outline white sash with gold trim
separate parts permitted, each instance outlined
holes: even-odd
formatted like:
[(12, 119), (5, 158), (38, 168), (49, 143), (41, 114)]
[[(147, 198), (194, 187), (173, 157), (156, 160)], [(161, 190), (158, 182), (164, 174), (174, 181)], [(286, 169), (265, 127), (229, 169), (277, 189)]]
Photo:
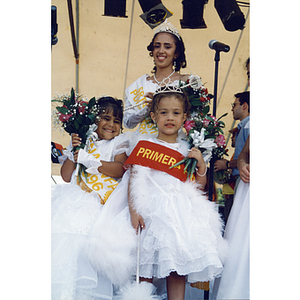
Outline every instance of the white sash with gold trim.
[[(148, 92), (153, 92), (157, 89), (157, 85), (152, 83), (152, 82), (147, 81), (147, 79), (145, 79), (149, 76), (147, 74), (140, 77), (127, 88), (126, 91), (127, 98), (130, 103), (132, 106), (146, 100), (146, 98), (144, 95)], [(144, 134), (157, 135), (157, 129), (151, 121), (150, 115), (149, 117), (148, 115), (140, 124), (138, 130), (139, 134)], [(131, 109), (134, 111), (140, 111), (147, 106), (146, 105), (145, 103)]]
[[(76, 180), (77, 184), (81, 187), (81, 189), (89, 193), (93, 191), (97, 193), (101, 200), (101, 204), (105, 204), (108, 198), (117, 186), (118, 182), (114, 179), (108, 176), (101, 173), (95, 175), (87, 173), (82, 170), (78, 176)], [(101, 155), (95, 144), (94, 140), (90, 137), (89, 137), (86, 144), (85, 149), (88, 153), (93, 155), (95, 158), (100, 160)], [(115, 143), (111, 141), (108, 146), (108, 147), (112, 149), (106, 149), (112, 151)], [(79, 164), (77, 167), (77, 175), (79, 168)], [(102, 160), (108, 160), (103, 158)]]

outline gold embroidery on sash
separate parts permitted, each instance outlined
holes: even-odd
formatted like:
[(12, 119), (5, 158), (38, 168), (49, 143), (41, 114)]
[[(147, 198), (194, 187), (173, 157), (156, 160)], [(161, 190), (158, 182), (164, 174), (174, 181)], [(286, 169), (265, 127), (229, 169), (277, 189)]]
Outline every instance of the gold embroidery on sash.
[[(79, 182), (79, 177), (77, 177), (77, 183), (83, 191), (90, 193), (95, 190), (101, 201), (101, 204), (105, 204), (105, 203), (113, 191), (117, 186), (118, 182), (112, 178), (102, 173), (96, 174), (85, 173), (82, 171), (80, 175), (81, 180)], [(94, 143), (90, 137), (87, 152), (91, 154), (96, 158), (100, 158), (100, 154), (98, 153)]]

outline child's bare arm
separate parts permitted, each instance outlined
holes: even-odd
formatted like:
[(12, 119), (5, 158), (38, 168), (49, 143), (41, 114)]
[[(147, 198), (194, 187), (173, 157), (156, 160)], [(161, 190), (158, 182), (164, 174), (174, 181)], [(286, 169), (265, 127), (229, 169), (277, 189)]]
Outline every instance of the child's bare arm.
[[(71, 180), (72, 174), (76, 167), (75, 163), (77, 160), (77, 156), (78, 152), (77, 150), (74, 154), (74, 158), (75, 162), (69, 159), (66, 160), (62, 166), (60, 171), (62, 178), (65, 182), (70, 182)], [(81, 143), (81, 139), (78, 134), (73, 134), (71, 135), (72, 143), (72, 147), (75, 147), (80, 145)]]
[[(133, 200), (131, 196), (131, 177), (130, 177), (128, 189), (128, 201), (129, 209), (130, 213), (131, 223), (133, 227), (136, 231), (137, 234), (138, 230), (139, 224), (143, 230), (144, 227), (145, 229), (145, 224), (143, 219), (142, 216), (137, 213), (133, 206)], [(135, 174), (134, 167), (134, 165), (131, 169), (131, 175), (132, 176), (132, 174)]]
[(66, 182), (70, 182), (71, 180), (72, 174), (75, 169), (75, 163), (72, 161), (68, 159), (67, 159), (62, 166), (60, 171), (62, 179)]
[(207, 169), (205, 162), (204, 162), (202, 154), (200, 150), (194, 147), (189, 152), (188, 157), (193, 158), (195, 158), (197, 161), (197, 165), (198, 170), (196, 173), (196, 182), (200, 184), (202, 188), (201, 188), (203, 191), (206, 185), (207, 181), (206, 173)]
[(123, 165), (127, 158), (127, 154), (123, 153), (119, 155), (116, 155), (114, 161), (112, 162), (101, 161), (102, 164), (103, 165), (98, 168), (98, 171), (108, 176), (116, 178), (120, 178), (123, 176), (124, 172)]

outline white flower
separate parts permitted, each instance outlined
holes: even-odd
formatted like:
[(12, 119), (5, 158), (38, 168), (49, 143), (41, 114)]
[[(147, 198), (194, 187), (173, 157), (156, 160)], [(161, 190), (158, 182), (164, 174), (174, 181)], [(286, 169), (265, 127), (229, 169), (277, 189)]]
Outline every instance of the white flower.
[(206, 150), (202, 153), (205, 161), (209, 161), (212, 154), (212, 150), (217, 147), (216, 142), (215, 144), (214, 139), (211, 138), (205, 139), (205, 130), (206, 129), (202, 128), (200, 133), (197, 131), (196, 130), (192, 133), (190, 135), (193, 140), (193, 145), (198, 148), (203, 148)]

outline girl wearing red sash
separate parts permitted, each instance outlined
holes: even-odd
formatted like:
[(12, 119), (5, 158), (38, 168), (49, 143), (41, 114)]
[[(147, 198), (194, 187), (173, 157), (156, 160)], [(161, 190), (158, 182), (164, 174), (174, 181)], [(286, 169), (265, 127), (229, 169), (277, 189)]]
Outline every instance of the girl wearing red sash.
[[(134, 297), (127, 295), (131, 290), (131, 285), (126, 285), (137, 272), (136, 258), (137, 240), (136, 231), (141, 227), (139, 259), (139, 273), (143, 286), (154, 284), (157, 288), (157, 293), (160, 297), (164, 292), (163, 282), (167, 283), (168, 300), (196, 299), (200, 290), (192, 288), (186, 283), (203, 282), (209, 281), (221, 275), (226, 248), (226, 244), (222, 237), (222, 231), (223, 225), (215, 203), (209, 201), (205, 195), (204, 188), (206, 181), (206, 167), (201, 153), (197, 148), (189, 149), (189, 145), (185, 134), (180, 130), (188, 114), (189, 104), (187, 97), (180, 88), (167, 85), (154, 94), (151, 112), (151, 117), (158, 130), (158, 136), (151, 138), (142, 136), (138, 141), (133, 141), (128, 151), (128, 158), (124, 165), (127, 170), (124, 175), (121, 182), (103, 208), (92, 230), (89, 251), (89, 258), (94, 267), (106, 275), (115, 285), (120, 286), (123, 292), (128, 297), (123, 299), (141, 299), (138, 295)], [(194, 182), (182, 177), (184, 166), (169, 168), (187, 156), (198, 161)]]
[(220, 247), (223, 243), (221, 235), (222, 224), (219, 216), (214, 207), (214, 203), (207, 200), (203, 191), (206, 184), (206, 166), (200, 150), (193, 148), (189, 151), (187, 142), (181, 141), (178, 133), (185, 121), (188, 113), (189, 103), (187, 98), (180, 89), (167, 86), (161, 89), (155, 94), (151, 110), (151, 117), (158, 130), (158, 137), (149, 141), (166, 147), (166, 151), (168, 155), (168, 148), (178, 151), (184, 155), (197, 160), (197, 169), (194, 182), (184, 182), (168, 174), (136, 164), (132, 166), (131, 175), (129, 183), (129, 206), (131, 222), (135, 231), (140, 225), (142, 229), (141, 240), (140, 269), (140, 276), (147, 281), (152, 281), (153, 277), (162, 278), (167, 277), (167, 287), (168, 299), (184, 300), (185, 290), (185, 282), (209, 281), (216, 277), (220, 276), (223, 266), (220, 257), (223, 253)]

